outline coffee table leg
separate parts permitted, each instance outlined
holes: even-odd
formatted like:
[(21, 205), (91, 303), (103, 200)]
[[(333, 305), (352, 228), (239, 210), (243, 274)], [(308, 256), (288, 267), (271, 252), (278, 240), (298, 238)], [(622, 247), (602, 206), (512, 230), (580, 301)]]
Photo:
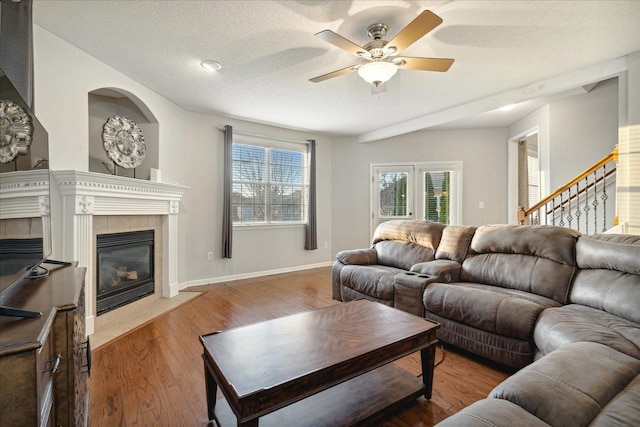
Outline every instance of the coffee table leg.
[(205, 381), (207, 402), (208, 416), (209, 420), (213, 420), (215, 417), (215, 410), (217, 391), (217, 384), (214, 378), (211, 374), (207, 366), (206, 358), (204, 364), (205, 377)]
[(435, 358), (435, 345), (433, 344), (428, 347), (421, 350), (422, 377), (425, 388), (424, 396), (426, 399), (430, 399), (432, 395), (433, 377)]

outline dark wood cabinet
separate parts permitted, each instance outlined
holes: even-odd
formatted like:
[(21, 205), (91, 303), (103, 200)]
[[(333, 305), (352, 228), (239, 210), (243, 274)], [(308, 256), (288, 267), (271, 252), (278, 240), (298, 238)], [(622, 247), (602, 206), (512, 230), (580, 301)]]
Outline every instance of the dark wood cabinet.
[(28, 279), (3, 294), (3, 304), (16, 308), (43, 312), (42, 316), (30, 319), (11, 317), (0, 317), (0, 426), (86, 426), (88, 403), (87, 380), (90, 362), (90, 347), (85, 332), (85, 308), (84, 285), (86, 269), (72, 266), (51, 266), (49, 277), (33, 280)]

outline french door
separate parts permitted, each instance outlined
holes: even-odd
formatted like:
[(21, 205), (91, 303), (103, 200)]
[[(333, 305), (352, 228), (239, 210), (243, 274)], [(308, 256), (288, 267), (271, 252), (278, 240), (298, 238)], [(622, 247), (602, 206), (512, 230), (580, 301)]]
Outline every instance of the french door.
[(411, 164), (376, 164), (371, 166), (371, 235), (380, 223), (394, 219), (424, 219), (445, 224), (460, 224), (462, 169), (462, 162), (423, 162)]

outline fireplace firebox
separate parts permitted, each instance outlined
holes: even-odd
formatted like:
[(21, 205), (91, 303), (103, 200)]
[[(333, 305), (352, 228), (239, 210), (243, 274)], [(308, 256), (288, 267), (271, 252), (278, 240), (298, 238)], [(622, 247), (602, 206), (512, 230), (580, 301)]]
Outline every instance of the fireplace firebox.
[(96, 312), (98, 316), (116, 308), (120, 307), (145, 297), (154, 293), (154, 230), (149, 230), (131, 232), (103, 234), (97, 235), (96, 288)]

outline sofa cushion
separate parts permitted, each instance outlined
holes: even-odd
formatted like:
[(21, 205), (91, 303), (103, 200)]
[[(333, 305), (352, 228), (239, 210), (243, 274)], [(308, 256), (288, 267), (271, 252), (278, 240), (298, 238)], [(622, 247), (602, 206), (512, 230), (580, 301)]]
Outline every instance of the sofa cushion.
[(512, 402), (500, 399), (489, 398), (478, 401), (467, 407), (450, 417), (437, 424), (436, 427), (549, 427), (549, 425)]
[(612, 234), (590, 236), (581, 236), (576, 245), (576, 258), (579, 269), (574, 280), (569, 298), (570, 302), (596, 308), (640, 324), (640, 236)]
[(340, 272), (340, 281), (343, 287), (347, 287), (355, 290), (362, 294), (379, 299), (393, 300), (394, 294), (394, 279), (395, 275), (405, 271), (398, 268), (381, 265), (362, 266), (354, 265), (345, 265)]
[(545, 308), (558, 306), (557, 302), (547, 298), (515, 290), (496, 287), (482, 284), (457, 282), (449, 284), (443, 283), (433, 283), (426, 288), (423, 300), (427, 311), (451, 320), (466, 324), (475, 328), (504, 336), (525, 340), (531, 340), (533, 335), (533, 327), (539, 315)]
[(551, 226), (490, 225), (479, 227), (476, 231), (471, 242), (469, 254), (463, 262), (460, 278), (464, 281), (481, 283), (528, 292), (553, 299), (560, 303), (565, 303), (568, 297), (569, 289), (575, 270), (575, 245), (579, 232), (567, 228)]
[(600, 310), (581, 305), (571, 304), (563, 307), (547, 309), (541, 314), (535, 327), (534, 340), (537, 348), (542, 355), (548, 354), (557, 349), (572, 342), (586, 341), (601, 343), (640, 360), (640, 325)]
[(433, 249), (416, 244), (402, 241), (389, 240), (377, 242), (374, 247), (376, 251), (377, 255), (378, 264), (394, 267), (408, 271), (414, 264), (433, 260), (435, 253)]
[(431, 249), (435, 252), (441, 240), (442, 232), (446, 225), (424, 220), (391, 220), (379, 224), (375, 230), (372, 243), (376, 243), (384, 240), (393, 240), (412, 243)]
[(446, 259), (462, 263), (466, 256), (473, 236), (477, 227), (473, 226), (457, 226), (451, 225), (443, 229), (442, 237), (437, 249), (435, 257), (437, 259)]
[(583, 342), (566, 345), (521, 370), (505, 380), (490, 393), (490, 397), (508, 400), (518, 405), (546, 423), (556, 426), (587, 426), (605, 412), (617, 417), (619, 425), (638, 425), (628, 420), (637, 420), (640, 413), (640, 406), (636, 400), (627, 411), (620, 411), (618, 402), (630, 402), (630, 397), (638, 394), (638, 375), (640, 375), (640, 361), (601, 344)]
[(640, 376), (636, 376), (625, 388), (625, 389), (616, 396), (616, 398), (609, 402), (590, 424), (590, 427), (615, 427), (640, 426)]

